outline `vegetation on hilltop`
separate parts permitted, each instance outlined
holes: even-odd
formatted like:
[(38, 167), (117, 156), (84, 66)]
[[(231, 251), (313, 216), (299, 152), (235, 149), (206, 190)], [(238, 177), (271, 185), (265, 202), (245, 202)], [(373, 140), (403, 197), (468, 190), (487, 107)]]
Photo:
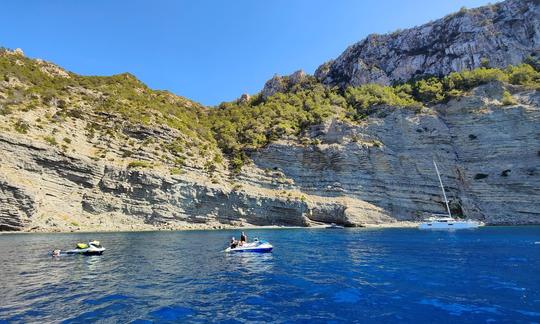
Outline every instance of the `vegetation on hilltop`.
[[(56, 115), (79, 118), (90, 113), (103, 113), (117, 115), (132, 123), (148, 125), (165, 125), (179, 131), (183, 136), (160, 146), (176, 156), (172, 163), (175, 168), (183, 164), (184, 160), (193, 156), (185, 147), (198, 146), (207, 161), (204, 167), (211, 173), (215, 171), (215, 164), (223, 163), (221, 153), (227, 155), (233, 170), (239, 171), (248, 158), (248, 153), (278, 139), (300, 136), (309, 126), (319, 124), (332, 117), (353, 122), (361, 121), (374, 112), (382, 105), (398, 107), (420, 107), (438, 104), (463, 95), (476, 86), (494, 81), (540, 89), (540, 75), (538, 63), (533, 61), (504, 69), (483, 67), (468, 71), (453, 73), (444, 77), (430, 77), (391, 86), (369, 84), (346, 89), (330, 88), (321, 84), (313, 77), (308, 77), (300, 83), (291, 85), (285, 92), (275, 94), (264, 99), (260, 94), (250, 99), (223, 103), (216, 108), (208, 109), (194, 102), (167, 92), (152, 90), (130, 74), (125, 73), (108, 77), (82, 76), (63, 70), (49, 63), (30, 59), (20, 55), (0, 51), (0, 114), (8, 114), (13, 109), (32, 110), (39, 106), (55, 106), (61, 112)], [(30, 126), (23, 121), (17, 120), (13, 126), (17, 132), (26, 133)], [(516, 104), (509, 92), (502, 99), (504, 105)], [(99, 130), (99, 124), (89, 120), (89, 132), (111, 130)], [(141, 162), (135, 161), (129, 167), (142, 167)]]
[[(210, 125), (219, 146), (225, 153), (234, 157), (233, 164), (236, 168), (241, 165), (246, 156), (245, 152), (259, 148), (274, 140), (288, 136), (299, 136), (308, 126), (321, 123), (331, 116), (355, 122), (364, 119), (382, 105), (398, 107), (419, 107), (442, 103), (465, 94), (474, 87), (494, 81), (498, 81), (540, 90), (540, 72), (527, 63), (517, 66), (511, 66), (506, 69), (499, 69), (483, 67), (472, 70), (453, 73), (445, 77), (431, 77), (392, 86), (384, 86), (376, 84), (370, 84), (347, 88), (344, 92), (337, 88), (327, 88), (313, 79), (300, 85), (294, 86), (285, 93), (278, 93), (264, 100), (259, 95), (246, 102), (233, 102), (223, 103), (209, 114)], [(511, 102), (508, 96), (504, 100), (506, 105)]]
[[(27, 133), (32, 130), (42, 133), (37, 137), (52, 145), (58, 145), (53, 135), (70, 119), (73, 126), (77, 119), (82, 121), (87, 140), (94, 148), (91, 158), (113, 161), (116, 156), (126, 163), (133, 159), (149, 159), (161, 162), (149, 164), (149, 167), (164, 164), (177, 169), (187, 164), (204, 165), (201, 161), (208, 155), (219, 161), (221, 155), (212, 132), (207, 124), (207, 107), (165, 91), (152, 90), (133, 76), (127, 73), (107, 77), (93, 76), (83, 76), (68, 72), (48, 62), (30, 59), (19, 53), (0, 49), (0, 114), (7, 116), (7, 120), (11, 120), (11, 125), (3, 125), (20, 133)], [(157, 127), (172, 129), (172, 133), (164, 129), (167, 134), (177, 134), (174, 138), (166, 137), (161, 139), (153, 138), (152, 133), (136, 135), (130, 134), (129, 129), (142, 129), (133, 126), (138, 124), (150, 129)], [(110, 153), (112, 141), (120, 146), (120, 151), (114, 154)], [(29, 116), (37, 114), (40, 118), (20, 119), (27, 112), (31, 112)], [(71, 143), (64, 142), (61, 147), (65, 152)], [(80, 143), (74, 144), (72, 148), (80, 147)]]
[(120, 115), (130, 121), (143, 124), (164, 124), (179, 130), (192, 138), (204, 141), (214, 142), (212, 135), (200, 120), (206, 117), (206, 108), (190, 100), (175, 95), (167, 91), (152, 90), (129, 73), (105, 77), (99, 76), (82, 76), (56, 68), (66, 74), (61, 76), (48, 73), (44, 67), (51, 66), (56, 67), (49, 63), (27, 58), (21, 55), (0, 55), (0, 74), (5, 82), (9, 82), (14, 78), (21, 86), (10, 87), (8, 91), (9, 99), (4, 105), (9, 107), (22, 103), (27, 110), (41, 104), (53, 104), (62, 109), (66, 107), (66, 112), (76, 116), (82, 107), (91, 107), (93, 111)]
[(233, 157), (233, 169), (239, 169), (246, 157), (245, 151), (253, 150), (261, 147), (272, 141), (288, 136), (295, 136), (308, 126), (320, 123), (332, 115), (339, 114), (341, 107), (346, 106), (346, 102), (342, 96), (318, 83), (313, 82), (303, 88), (298, 88), (286, 93), (278, 93), (264, 100), (259, 95), (246, 102), (235, 102), (223, 103), (209, 113), (209, 123), (219, 146), (225, 153)]

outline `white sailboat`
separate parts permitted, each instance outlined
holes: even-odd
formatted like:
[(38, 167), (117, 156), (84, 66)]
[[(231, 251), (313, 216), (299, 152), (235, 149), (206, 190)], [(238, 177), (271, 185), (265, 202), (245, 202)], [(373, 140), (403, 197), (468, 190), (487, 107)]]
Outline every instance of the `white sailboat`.
[(448, 215), (434, 215), (428, 219), (423, 222), (419, 224), (419, 229), (470, 229), (485, 225), (481, 222), (472, 220), (457, 220), (452, 217), (445, 191), (440, 175), (437, 165), (434, 160), (433, 162), (438, 178), (442, 191)]

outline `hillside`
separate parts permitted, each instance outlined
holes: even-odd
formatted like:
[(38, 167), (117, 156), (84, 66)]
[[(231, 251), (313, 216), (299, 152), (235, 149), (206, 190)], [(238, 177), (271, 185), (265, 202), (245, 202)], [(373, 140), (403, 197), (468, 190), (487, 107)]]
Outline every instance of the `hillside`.
[[(417, 52), (378, 56), (363, 47), (370, 38), (352, 46), (331, 65), (325, 77), (297, 72), (289, 76), (271, 78), (260, 93), (210, 108), (165, 91), (152, 90), (128, 73), (108, 77), (80, 76), (46, 61), (28, 58), (19, 50), (0, 49), (0, 230), (50, 231), (200, 228), (255, 225), (309, 225), (332, 222), (352, 226), (367, 226), (419, 220), (429, 213), (444, 211), (431, 160), (439, 161), (453, 212), (494, 224), (540, 224), (540, 202), (535, 198), (540, 190), (540, 65), (538, 61), (538, 15), (538, 1), (508, 1), (492, 6), (467, 10), (411, 30), (380, 36), (390, 39), (419, 38), (417, 30), (427, 29), (440, 36), (456, 23), (492, 13), (493, 24), (475, 26), (480, 36), (493, 25), (521, 42), (507, 42), (504, 49), (491, 49), (489, 58), (481, 55), (485, 45), (469, 46), (468, 30), (453, 37), (453, 44), (461, 44), (484, 58), (471, 65), (444, 65), (453, 55), (437, 53), (442, 68), (436, 72), (423, 65), (413, 74), (383, 82), (372, 79), (368, 72), (357, 71), (367, 82), (357, 82), (352, 77), (328, 78), (352, 61), (378, 57), (379, 62), (392, 56), (400, 64), (410, 65)], [(391, 51), (393, 40), (376, 45), (379, 52)], [(524, 39), (519, 32), (525, 20), (529, 32)], [(515, 22), (513, 35), (508, 29), (509, 19)], [(513, 57), (505, 61), (492, 58)]]

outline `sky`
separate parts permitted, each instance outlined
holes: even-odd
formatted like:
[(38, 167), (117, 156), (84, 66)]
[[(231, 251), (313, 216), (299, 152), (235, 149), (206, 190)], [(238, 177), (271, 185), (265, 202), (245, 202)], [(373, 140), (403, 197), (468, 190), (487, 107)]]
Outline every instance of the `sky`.
[(84, 75), (108, 75), (130, 72), (152, 88), (166, 90), (208, 105), (236, 99), (243, 93), (256, 94), (274, 74), (287, 75), (300, 69), (312, 74), (321, 63), (336, 57), (349, 46), (372, 33), (384, 33), (419, 25), (457, 11), (462, 7), (473, 8), (490, 2), (481, 0), (229, 0), (39, 0), (3, 0), (0, 15), (0, 47), (21, 48), (29, 57), (46, 59), (76, 73)]

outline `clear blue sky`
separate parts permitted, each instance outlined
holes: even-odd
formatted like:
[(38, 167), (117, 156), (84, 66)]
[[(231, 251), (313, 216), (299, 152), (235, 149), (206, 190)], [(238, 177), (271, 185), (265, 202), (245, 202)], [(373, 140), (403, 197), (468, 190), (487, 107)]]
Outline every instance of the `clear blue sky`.
[(318, 65), (339, 55), (346, 47), (372, 33), (384, 33), (421, 24), (458, 10), (463, 6), (470, 8), (486, 4), (484, 0), (238, 0), (147, 0), (3, 0), (0, 15), (0, 46), (23, 49), (27, 56), (46, 59), (77, 73), (85, 75), (108, 75), (126, 72), (131, 72), (152, 88), (165, 89), (208, 105), (237, 98), (243, 93), (256, 93), (273, 74), (289, 74), (300, 68), (312, 74)]

